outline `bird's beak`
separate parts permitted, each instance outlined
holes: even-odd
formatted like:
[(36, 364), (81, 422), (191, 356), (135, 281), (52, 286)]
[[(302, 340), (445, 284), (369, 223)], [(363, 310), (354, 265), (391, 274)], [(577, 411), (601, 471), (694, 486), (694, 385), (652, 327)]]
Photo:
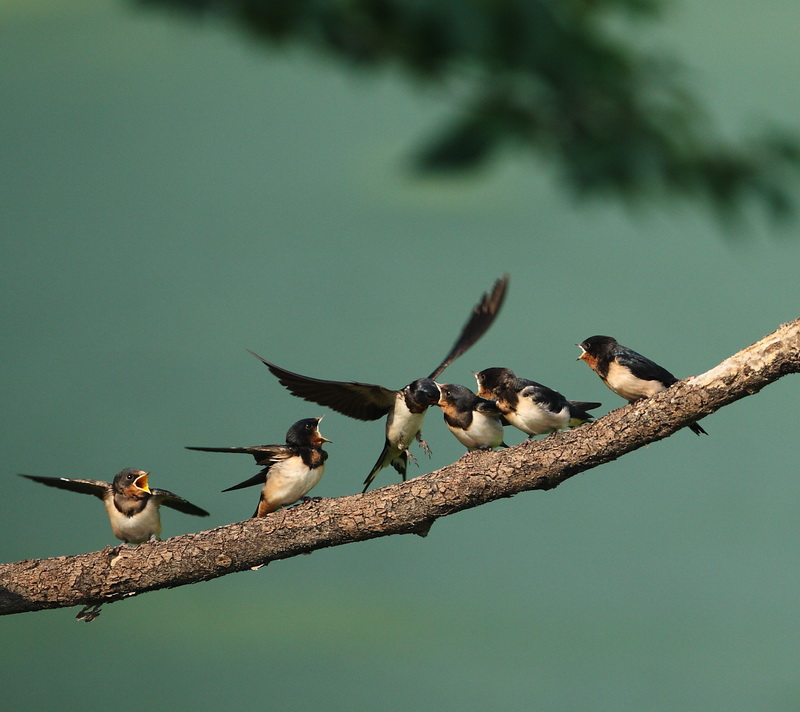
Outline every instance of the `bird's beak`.
[(151, 490), (149, 489), (148, 482), (149, 472), (144, 472), (134, 481), (134, 485), (140, 489), (151, 495)]
[(574, 344), (577, 346), (581, 349), (581, 353), (577, 358), (576, 360), (585, 360), (586, 353), (587, 353), (585, 349), (579, 344)]
[[(316, 434), (319, 439), (323, 442), (332, 443), (332, 441), (322, 436), (317, 426)], [(319, 427), (319, 424), (323, 418), (325, 416), (322, 416), (317, 419), (318, 425)]]

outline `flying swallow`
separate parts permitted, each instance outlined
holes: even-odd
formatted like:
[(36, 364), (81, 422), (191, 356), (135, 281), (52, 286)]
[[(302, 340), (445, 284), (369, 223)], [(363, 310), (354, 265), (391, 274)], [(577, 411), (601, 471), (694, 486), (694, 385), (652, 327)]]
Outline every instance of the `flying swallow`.
[(511, 369), (494, 367), (479, 372), (475, 375), (479, 390), (478, 395), (483, 398), (494, 400), (508, 423), (531, 436), (552, 433), (567, 427), (575, 427), (594, 418), (586, 411), (599, 407), (601, 403), (589, 402), (569, 401), (560, 393), (531, 380), (517, 378)]
[[(577, 358), (586, 362), (600, 377), (603, 382), (614, 392), (631, 403), (644, 398), (652, 396), (664, 390), (679, 380), (671, 373), (654, 362), (629, 348), (621, 345), (613, 338), (608, 336), (595, 335), (578, 344), (583, 353)], [(696, 422), (687, 426), (697, 435), (708, 433)]]
[(508, 447), (503, 441), (503, 432), (502, 413), (495, 402), (478, 396), (466, 387), (456, 384), (438, 384), (441, 394), (438, 404), (442, 411), (445, 423), (456, 438), (471, 451), (478, 449), (493, 449), (497, 447)]
[(485, 293), (473, 310), (451, 350), (435, 370), (426, 378), (417, 379), (400, 390), (393, 390), (379, 385), (357, 382), (344, 382), (316, 379), (288, 371), (269, 362), (251, 351), (293, 395), (327, 407), (355, 419), (370, 421), (386, 416), (385, 442), (382, 452), (364, 482), (363, 492), (367, 490), (378, 472), (390, 463), (405, 481), (410, 444), (416, 439), (429, 455), (430, 451), (421, 434), (421, 426), (428, 407), (437, 404), (441, 396), (440, 389), (435, 380), (449, 364), (469, 349), (490, 327), (503, 304), (508, 284), (508, 275), (495, 282), (491, 292)]
[(265, 445), (244, 447), (186, 447), (192, 450), (229, 453), (243, 453), (253, 455), (257, 465), (264, 467), (259, 473), (248, 479), (223, 491), (230, 491), (256, 485), (262, 485), (260, 499), (253, 517), (262, 517), (303, 498), (320, 480), (323, 474), (328, 453), (321, 448), (324, 442), (332, 442), (320, 434), (318, 427), (321, 417), (301, 419), (290, 427), (286, 436), (286, 444)]
[(92, 479), (79, 479), (25, 475), (22, 476), (45, 485), (75, 492), (93, 495), (103, 500), (111, 525), (114, 536), (127, 544), (137, 544), (150, 540), (158, 539), (162, 530), (159, 508), (162, 504), (187, 514), (198, 516), (209, 516), (208, 512), (192, 504), (186, 500), (168, 491), (149, 487), (148, 482), (149, 473), (136, 468), (125, 468), (116, 475), (111, 483)]

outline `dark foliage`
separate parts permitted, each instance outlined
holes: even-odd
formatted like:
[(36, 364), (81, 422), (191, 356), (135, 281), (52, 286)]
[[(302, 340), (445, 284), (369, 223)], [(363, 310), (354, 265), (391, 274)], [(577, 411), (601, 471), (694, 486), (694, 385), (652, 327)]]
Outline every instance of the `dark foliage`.
[[(793, 213), (800, 149), (798, 138), (773, 129), (760, 136), (731, 143), (721, 140), (704, 116), (701, 105), (690, 96), (676, 63), (640, 53), (620, 38), (620, 20), (629, 21), (628, 32), (638, 32), (636, 20), (657, 20), (661, 0), (136, 0), (139, 5), (175, 9), (228, 22), (255, 40), (273, 45), (301, 44), (360, 67), (396, 66), (415, 79), (440, 87), (453, 101), (453, 115), (416, 154), (414, 167), (426, 173), (456, 173), (478, 168), (504, 150), (531, 150), (555, 163), (573, 190), (582, 196), (611, 195), (630, 201), (676, 197), (699, 200), (712, 207), (724, 219), (734, 218), (750, 203), (760, 204), (771, 217), (784, 218)], [(608, 30), (613, 21), (619, 30)]]

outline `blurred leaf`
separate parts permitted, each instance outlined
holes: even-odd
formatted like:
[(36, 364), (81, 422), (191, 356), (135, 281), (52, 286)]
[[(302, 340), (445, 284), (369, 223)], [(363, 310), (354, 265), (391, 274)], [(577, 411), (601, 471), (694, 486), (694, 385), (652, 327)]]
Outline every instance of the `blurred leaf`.
[(703, 115), (702, 105), (687, 89), (677, 61), (642, 54), (620, 39), (620, 21), (655, 21), (664, 7), (660, 0), (336, 0), (134, 0), (140, 5), (184, 10), (188, 14), (221, 18), (261, 43), (300, 43), (361, 67), (395, 65), (416, 79), (453, 91), (453, 117), (416, 153), (415, 166), (423, 172), (462, 172), (478, 168), (503, 149), (522, 149), (545, 156), (559, 167), (569, 186), (579, 195), (614, 195), (626, 201), (691, 199), (705, 203), (726, 222), (739, 216), (744, 202), (753, 201), (775, 219), (787, 218), (795, 209), (800, 150), (799, 137), (773, 129), (751, 142), (723, 143)]

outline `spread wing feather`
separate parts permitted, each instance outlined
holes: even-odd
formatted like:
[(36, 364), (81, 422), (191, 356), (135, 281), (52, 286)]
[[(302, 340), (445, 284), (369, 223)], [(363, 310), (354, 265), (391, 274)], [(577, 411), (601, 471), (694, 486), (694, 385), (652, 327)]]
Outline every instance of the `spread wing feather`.
[(367, 421), (376, 420), (386, 415), (394, 404), (397, 392), (377, 385), (355, 382), (343, 382), (318, 379), (297, 374), (270, 363), (251, 350), (250, 353), (264, 363), (281, 384), (295, 396), (330, 408), (349, 417)]
[(187, 446), (186, 449), (208, 452), (235, 453), (249, 454), (253, 456), (257, 465), (269, 465), (288, 456), (293, 453), (287, 445), (274, 445), (248, 446), (238, 447), (199, 447)]
[(459, 336), (451, 350), (437, 368), (428, 377), (435, 380), (443, 372), (446, 367), (478, 341), (493, 323), (504, 301), (509, 279), (508, 274), (497, 280), (491, 291), (483, 295), (480, 301), (473, 309)]
[(32, 476), (23, 474), (22, 476), (26, 478), (45, 485), (75, 492), (93, 495), (103, 500), (110, 491), (110, 484), (103, 481), (88, 479), (54, 477)]
[(171, 492), (161, 489), (151, 489), (152, 496), (158, 499), (160, 503), (186, 514), (197, 516), (209, 516), (209, 512), (189, 502), (183, 498)]

